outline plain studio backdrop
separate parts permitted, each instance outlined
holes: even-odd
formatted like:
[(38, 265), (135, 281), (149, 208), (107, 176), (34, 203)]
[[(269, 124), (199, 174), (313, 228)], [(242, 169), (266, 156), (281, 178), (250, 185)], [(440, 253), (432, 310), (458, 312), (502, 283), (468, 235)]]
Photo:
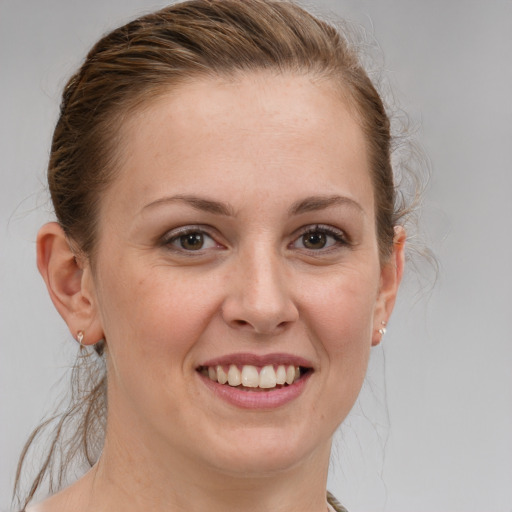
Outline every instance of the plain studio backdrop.
[[(309, 3), (315, 12), (329, 16), (334, 13), (365, 27), (369, 41), (377, 40), (383, 53), (379, 61), (400, 105), (408, 114), (414, 131), (430, 161), (432, 173), (423, 211), (424, 236), (440, 262), (439, 278), (431, 292), (410, 273), (382, 346), (373, 351), (369, 374), (358, 403), (335, 441), (329, 487), (352, 512), (392, 511), (397, 512), (510, 512), (512, 508), (512, 139), (512, 2), (508, 0), (320, 0)], [(0, 231), (1, 235), (0, 258), (0, 412), (0, 510), (8, 510), (17, 457), (30, 431), (53, 406), (66, 384), (56, 382), (66, 375), (77, 347), (50, 302), (35, 266), (35, 238), (38, 226), (52, 218), (44, 184), (51, 135), (57, 116), (61, 89), (92, 44), (105, 32), (142, 13), (165, 5), (152, 0), (0, 0)]]

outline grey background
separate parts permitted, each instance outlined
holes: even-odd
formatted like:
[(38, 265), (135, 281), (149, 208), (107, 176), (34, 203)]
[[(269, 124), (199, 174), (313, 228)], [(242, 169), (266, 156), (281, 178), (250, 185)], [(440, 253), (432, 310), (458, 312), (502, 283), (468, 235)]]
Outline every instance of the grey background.
[[(406, 111), (431, 162), (432, 177), (423, 212), (424, 235), (440, 261), (440, 275), (434, 290), (419, 292), (414, 273), (409, 275), (383, 347), (374, 350), (368, 377), (360, 399), (336, 441), (329, 487), (352, 512), (512, 511), (512, 151), (511, 57), (512, 0), (319, 0), (310, 5), (319, 13), (335, 12), (364, 26), (382, 47), (384, 67), (397, 99)], [(51, 132), (56, 119), (60, 90), (91, 44), (107, 30), (163, 3), (147, 0), (0, 0), (0, 349), (0, 510), (8, 510), (16, 460), (23, 442), (42, 415), (50, 409), (66, 383), (54, 384), (66, 374), (76, 348), (53, 307), (35, 268), (34, 243), (37, 227), (51, 216), (43, 184)]]

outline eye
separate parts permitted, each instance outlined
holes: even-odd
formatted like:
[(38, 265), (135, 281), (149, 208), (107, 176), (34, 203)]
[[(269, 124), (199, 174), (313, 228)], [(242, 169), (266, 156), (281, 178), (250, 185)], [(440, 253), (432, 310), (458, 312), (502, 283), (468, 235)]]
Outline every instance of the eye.
[(169, 246), (173, 249), (179, 251), (193, 252), (218, 247), (220, 246), (211, 236), (204, 231), (198, 228), (184, 228), (170, 233), (166, 236), (163, 242), (164, 246)]
[(322, 226), (318, 225), (306, 228), (299, 237), (292, 243), (293, 247), (310, 251), (318, 251), (328, 249), (337, 245), (347, 245), (347, 241), (343, 231), (327, 226)]

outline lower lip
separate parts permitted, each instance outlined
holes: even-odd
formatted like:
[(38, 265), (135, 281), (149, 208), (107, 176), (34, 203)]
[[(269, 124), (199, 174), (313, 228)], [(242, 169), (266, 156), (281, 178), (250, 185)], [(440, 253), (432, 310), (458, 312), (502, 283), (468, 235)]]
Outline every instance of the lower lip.
[(293, 384), (277, 389), (266, 391), (246, 391), (224, 384), (220, 384), (198, 373), (198, 376), (207, 387), (217, 396), (226, 402), (238, 407), (248, 409), (271, 409), (283, 406), (298, 397), (303, 391), (307, 382), (311, 376), (311, 372), (309, 372)]

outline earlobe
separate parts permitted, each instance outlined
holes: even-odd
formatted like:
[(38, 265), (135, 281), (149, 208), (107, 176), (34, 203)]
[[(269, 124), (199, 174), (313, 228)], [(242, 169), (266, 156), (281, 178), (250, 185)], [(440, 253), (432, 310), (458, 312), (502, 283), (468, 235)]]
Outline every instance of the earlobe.
[(54, 221), (45, 225), (40, 229), (37, 239), (37, 266), (45, 282), (52, 301), (59, 313), (66, 322), (71, 333), (76, 340), (78, 331), (87, 332), (87, 336), (84, 340), (83, 344), (94, 344), (103, 337), (101, 326), (92, 288), (92, 278), (89, 265), (85, 262), (80, 260), (72, 249), (66, 236), (59, 224)]
[(379, 294), (374, 316), (374, 324), (372, 340), (372, 346), (378, 345), (386, 331), (385, 327), (392, 313), (400, 283), (403, 275), (405, 260), (405, 248), (406, 234), (403, 226), (395, 226), (395, 233), (392, 254), (386, 263), (382, 265)]

